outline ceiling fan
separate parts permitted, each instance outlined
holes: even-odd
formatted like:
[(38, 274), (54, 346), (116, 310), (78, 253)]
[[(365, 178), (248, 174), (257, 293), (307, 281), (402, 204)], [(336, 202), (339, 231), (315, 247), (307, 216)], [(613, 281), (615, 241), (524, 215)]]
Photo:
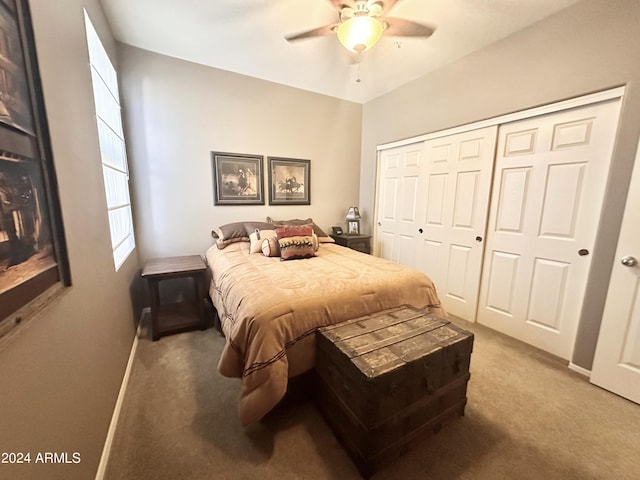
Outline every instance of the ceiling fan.
[(404, 19), (388, 17), (386, 15), (399, 0), (328, 0), (339, 11), (339, 22), (289, 36), (285, 36), (286, 40), (291, 42), (311, 37), (336, 34), (339, 41), (344, 47), (353, 52), (360, 53), (371, 48), (383, 34), (392, 36), (427, 37), (433, 35), (434, 29), (426, 25)]

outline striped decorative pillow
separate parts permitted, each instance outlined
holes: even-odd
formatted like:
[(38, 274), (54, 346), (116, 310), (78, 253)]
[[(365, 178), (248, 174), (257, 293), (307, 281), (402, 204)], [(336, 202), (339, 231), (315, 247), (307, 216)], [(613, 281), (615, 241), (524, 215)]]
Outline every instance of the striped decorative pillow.
[(309, 224), (302, 226), (288, 226), (278, 227), (276, 231), (280, 253), (280, 259), (285, 260), (302, 259), (314, 257), (316, 254), (316, 249), (314, 244), (313, 229)]

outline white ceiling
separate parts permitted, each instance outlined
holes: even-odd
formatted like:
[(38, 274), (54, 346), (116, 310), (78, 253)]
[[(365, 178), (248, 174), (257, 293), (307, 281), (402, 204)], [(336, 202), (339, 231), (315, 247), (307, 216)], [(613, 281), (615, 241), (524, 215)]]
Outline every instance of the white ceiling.
[[(409, 19), (436, 28), (435, 33), (429, 39), (384, 36), (369, 52), (363, 52), (359, 66), (334, 36), (315, 37), (289, 44), (283, 36), (337, 22), (337, 12), (328, 0), (100, 0), (114, 35), (118, 41), (144, 49), (202, 64), (360, 103), (364, 103), (547, 17), (580, 0), (400, 0), (387, 16)], [(400, 40), (400, 48), (393, 43)]]

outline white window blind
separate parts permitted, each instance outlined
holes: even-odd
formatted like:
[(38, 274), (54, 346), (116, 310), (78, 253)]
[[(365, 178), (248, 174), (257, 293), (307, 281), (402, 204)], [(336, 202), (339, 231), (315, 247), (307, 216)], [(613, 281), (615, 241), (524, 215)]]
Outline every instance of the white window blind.
[(108, 215), (115, 268), (117, 271), (135, 247), (129, 188), (129, 178), (124, 136), (123, 132), (117, 80), (117, 74), (85, 10), (85, 21), (95, 105)]

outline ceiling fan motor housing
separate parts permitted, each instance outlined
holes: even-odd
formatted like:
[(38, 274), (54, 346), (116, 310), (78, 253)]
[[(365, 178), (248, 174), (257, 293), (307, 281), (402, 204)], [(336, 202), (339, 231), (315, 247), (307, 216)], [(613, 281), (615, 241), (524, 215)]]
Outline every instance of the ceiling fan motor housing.
[(284, 37), (289, 41), (293, 41), (316, 36), (336, 34), (341, 44), (350, 51), (360, 53), (371, 48), (379, 39), (385, 31), (392, 36), (429, 37), (433, 33), (434, 29), (428, 26), (410, 20), (387, 17), (388, 11), (396, 5), (399, 0), (344, 0), (340, 1), (330, 0), (333, 6), (339, 10), (339, 23), (327, 25), (290, 36)]

